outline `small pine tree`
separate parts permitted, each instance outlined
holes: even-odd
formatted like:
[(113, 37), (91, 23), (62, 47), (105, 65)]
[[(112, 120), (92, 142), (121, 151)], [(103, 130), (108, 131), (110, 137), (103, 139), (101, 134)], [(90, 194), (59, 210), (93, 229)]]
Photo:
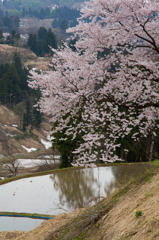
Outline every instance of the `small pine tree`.
[(2, 76), (4, 77), (0, 78), (0, 101), (2, 104), (6, 104), (7, 102), (8, 93), (7, 84), (7, 80), (6, 76)]
[(39, 128), (42, 121), (42, 112), (41, 114), (40, 109), (36, 108), (33, 108), (33, 120), (34, 118), (33, 125), (38, 128)]
[(32, 124), (32, 119), (33, 121), (32, 116), (32, 107), (29, 100), (28, 102), (27, 100), (26, 105), (25, 112), (23, 116), (23, 131), (26, 131), (26, 127)]
[(27, 120), (26, 113), (24, 113), (23, 118), (23, 125), (22, 130), (25, 132), (28, 125)]
[(50, 28), (47, 33), (46, 40), (46, 52), (49, 53), (51, 52), (49, 45), (50, 46), (54, 48), (57, 49), (57, 40), (55, 35)]

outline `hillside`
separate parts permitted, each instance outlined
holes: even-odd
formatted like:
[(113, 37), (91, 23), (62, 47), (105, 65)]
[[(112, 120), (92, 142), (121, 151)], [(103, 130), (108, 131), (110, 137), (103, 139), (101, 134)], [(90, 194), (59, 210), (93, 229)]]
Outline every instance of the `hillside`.
[(20, 120), (19, 116), (14, 113), (13, 111), (2, 105), (0, 105), (0, 159), (1, 159), (9, 154), (23, 154), (29, 157), (29, 154), (33, 154), (28, 152), (25, 148), (29, 149), (34, 148), (38, 150), (33, 153), (38, 152), (39, 155), (40, 153), (41, 152), (46, 153), (50, 150), (46, 150), (44, 144), (42, 144), (41, 139), (48, 142), (47, 137), (48, 137), (51, 126), (47, 120), (43, 121), (42, 125), (41, 123), (41, 128), (39, 129), (34, 128), (30, 134), (23, 133), (20, 129)]
[(11, 63), (13, 59), (14, 54), (17, 53), (21, 60), (23, 65), (26, 67), (32, 68), (36, 68), (44, 70), (48, 70), (48, 65), (46, 65), (50, 62), (50, 58), (38, 58), (33, 52), (28, 49), (16, 47), (11, 46), (4, 44), (0, 44), (0, 64), (9, 63)]
[[(54, 240), (58, 239), (67, 240), (75, 240), (79, 239), (90, 240), (151, 240), (151, 239), (155, 240), (159, 239), (159, 193), (158, 189), (159, 185), (159, 174), (157, 169), (155, 174), (151, 172), (148, 173), (138, 181), (129, 183), (117, 192), (113, 193), (99, 204), (92, 208), (82, 209), (69, 214), (65, 213), (43, 223), (37, 228), (27, 233), (19, 232), (0, 232), (0, 240), (12, 239), (17, 240)], [(143, 215), (138, 218), (134, 216), (134, 211), (142, 208)]]
[[(3, 158), (10, 156), (14, 154), (14, 158), (37, 158), (41, 154), (43, 155), (52, 154), (51, 142), (48, 140), (50, 128), (52, 127), (47, 118), (45, 117), (39, 128), (37, 121), (41, 122), (41, 117), (39, 113), (38, 115), (32, 106), (36, 103), (34, 98), (37, 97), (35, 92), (31, 92), (27, 87), (27, 76), (26, 71), (23, 71), (23, 67), (42, 69), (44, 71), (48, 69), (49, 58), (44, 59), (44, 58), (38, 59), (34, 53), (29, 50), (21, 48), (13, 47), (4, 44), (0, 46), (0, 61), (1, 69), (2, 73), (1, 80), (1, 97), (0, 102), (6, 104), (4, 105), (0, 104), (0, 177), (6, 177), (7, 172), (3, 171), (2, 165), (6, 159)], [(16, 52), (20, 60), (19, 69), (18, 71), (14, 64), (13, 72), (10, 67)], [(32, 122), (28, 122), (28, 115), (30, 111)], [(14, 87), (14, 92), (10, 92), (10, 87), (12, 83)], [(11, 104), (11, 98), (8, 97), (10, 96), (14, 97), (15, 102)], [(15, 94), (16, 90), (17, 88), (17, 99), (19, 96), (19, 100), (16, 99)], [(2, 65), (4, 63), (8, 63), (8, 65)], [(3, 68), (7, 67), (6, 68), (3, 73)], [(9, 74), (10, 68), (11, 70), (11, 74)], [(5, 95), (5, 99), (3, 99), (4, 93)], [(49, 150), (46, 145), (49, 145)], [(5, 88), (2, 87), (5, 85)], [(25, 130), (25, 132), (21, 130)]]

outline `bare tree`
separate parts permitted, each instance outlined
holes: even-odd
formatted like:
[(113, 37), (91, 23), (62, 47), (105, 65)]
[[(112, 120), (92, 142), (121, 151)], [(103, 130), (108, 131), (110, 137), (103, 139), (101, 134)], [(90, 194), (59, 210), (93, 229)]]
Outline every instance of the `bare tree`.
[(11, 175), (8, 176), (11, 177), (17, 176), (19, 168), (20, 163), (17, 161), (16, 162), (16, 158), (12, 155), (10, 156), (6, 159), (5, 158), (3, 166)]

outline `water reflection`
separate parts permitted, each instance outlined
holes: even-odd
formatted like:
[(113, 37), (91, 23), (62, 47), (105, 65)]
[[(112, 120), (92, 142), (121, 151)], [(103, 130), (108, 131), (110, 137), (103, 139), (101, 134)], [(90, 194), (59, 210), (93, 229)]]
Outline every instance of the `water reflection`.
[[(96, 199), (99, 197), (105, 197), (112, 191), (116, 188), (120, 186), (120, 184), (124, 184), (140, 175), (146, 171), (150, 167), (142, 165), (119, 165), (121, 166), (106, 167), (102, 167), (90, 169), (75, 170), (71, 170), (54, 172), (54, 174), (35, 177), (28, 178), (15, 181), (4, 185), (0, 185), (0, 211), (11, 212), (43, 213), (46, 214), (58, 214), (62, 212), (66, 209), (67, 211), (71, 211), (77, 208), (83, 207), (87, 205), (92, 199)], [(63, 209), (58, 208), (59, 204)]]
[(0, 217), (0, 231), (29, 231), (37, 227), (43, 222), (44, 222), (44, 220), (38, 219), (24, 218), (20, 217), (22, 218), (14, 217)]
[(153, 168), (154, 167), (150, 165), (145, 163), (146, 164), (135, 164), (125, 165), (113, 166), (111, 167), (112, 169), (113, 174), (116, 180), (115, 181), (115, 186), (118, 187), (122, 184), (125, 184), (130, 181), (136, 179), (146, 172), (147, 171)]
[(99, 200), (103, 197), (105, 197), (115, 189), (119, 187), (123, 184), (125, 184), (134, 179), (138, 177), (150, 168), (148, 164), (142, 165), (136, 164), (138, 165), (125, 165), (115, 166), (101, 167), (90, 169), (86, 169), (71, 171), (67, 173), (61, 172), (57, 172), (50, 176), (53, 182), (54, 189), (59, 193), (59, 202), (61, 206), (67, 205), (67, 208), (72, 208), (74, 209), (87, 206), (89, 203), (93, 203), (97, 200)]
[(85, 171), (86, 170), (76, 170), (74, 171), (70, 171), (66, 174), (63, 172), (59, 172), (52, 175), (49, 177), (52, 179), (54, 188), (59, 192), (59, 200), (61, 205), (63, 206), (66, 202), (68, 208), (73, 207), (74, 209), (77, 208), (84, 207), (89, 198), (90, 199), (94, 197), (95, 189), (100, 186), (99, 185), (98, 179), (94, 176), (94, 172), (89, 170)]

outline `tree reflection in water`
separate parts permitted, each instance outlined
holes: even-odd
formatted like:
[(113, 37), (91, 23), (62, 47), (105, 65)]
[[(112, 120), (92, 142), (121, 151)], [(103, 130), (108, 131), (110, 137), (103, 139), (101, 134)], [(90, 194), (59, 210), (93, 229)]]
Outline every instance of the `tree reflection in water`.
[(112, 171), (115, 178), (115, 186), (116, 188), (131, 181), (132, 180), (137, 179), (139, 177), (147, 171), (153, 168), (154, 167), (150, 165), (145, 163), (146, 164), (132, 164), (126, 165), (122, 164), (117, 166), (112, 166)]
[[(84, 207), (89, 204), (91, 200), (96, 200), (107, 195), (111, 190), (114, 180), (112, 173), (111, 175), (111, 179), (109, 179), (109, 183), (104, 180), (106, 180), (107, 172), (106, 170), (103, 177), (100, 172), (101, 168), (89, 168), (85, 169), (68, 171), (65, 172), (63, 171), (55, 173), (49, 177), (53, 180), (54, 187), (59, 193), (59, 197), (60, 205), (63, 206), (67, 203), (67, 208), (72, 208), (74, 209)], [(101, 181), (104, 181), (103, 183), (106, 183), (104, 187), (103, 186), (101, 190)], [(105, 178), (101, 180), (101, 176), (102, 178), (104, 177)]]
[(88, 199), (93, 198), (94, 194), (94, 190), (97, 186), (98, 184), (97, 179), (94, 178), (94, 176), (93, 172), (89, 171), (88, 172), (81, 170), (72, 170), (74, 171), (69, 171), (63, 172), (65, 171), (58, 172), (50, 176), (50, 177), (53, 181), (54, 187), (59, 193), (59, 197), (60, 203), (63, 207), (66, 201), (66, 203), (68, 208), (70, 208), (70, 207), (74, 209), (84, 207)]
[(150, 168), (148, 165), (119, 165), (119, 166), (91, 168), (76, 170), (60, 171), (53, 174), (49, 177), (52, 179), (55, 190), (59, 193), (59, 202), (61, 207), (64, 206), (68, 209), (75, 209), (87, 206), (93, 199), (92, 203), (96, 202), (95, 200), (99, 200), (103, 197), (105, 197), (115, 189), (121, 186), (121, 184), (125, 184), (131, 180), (142, 174)]

